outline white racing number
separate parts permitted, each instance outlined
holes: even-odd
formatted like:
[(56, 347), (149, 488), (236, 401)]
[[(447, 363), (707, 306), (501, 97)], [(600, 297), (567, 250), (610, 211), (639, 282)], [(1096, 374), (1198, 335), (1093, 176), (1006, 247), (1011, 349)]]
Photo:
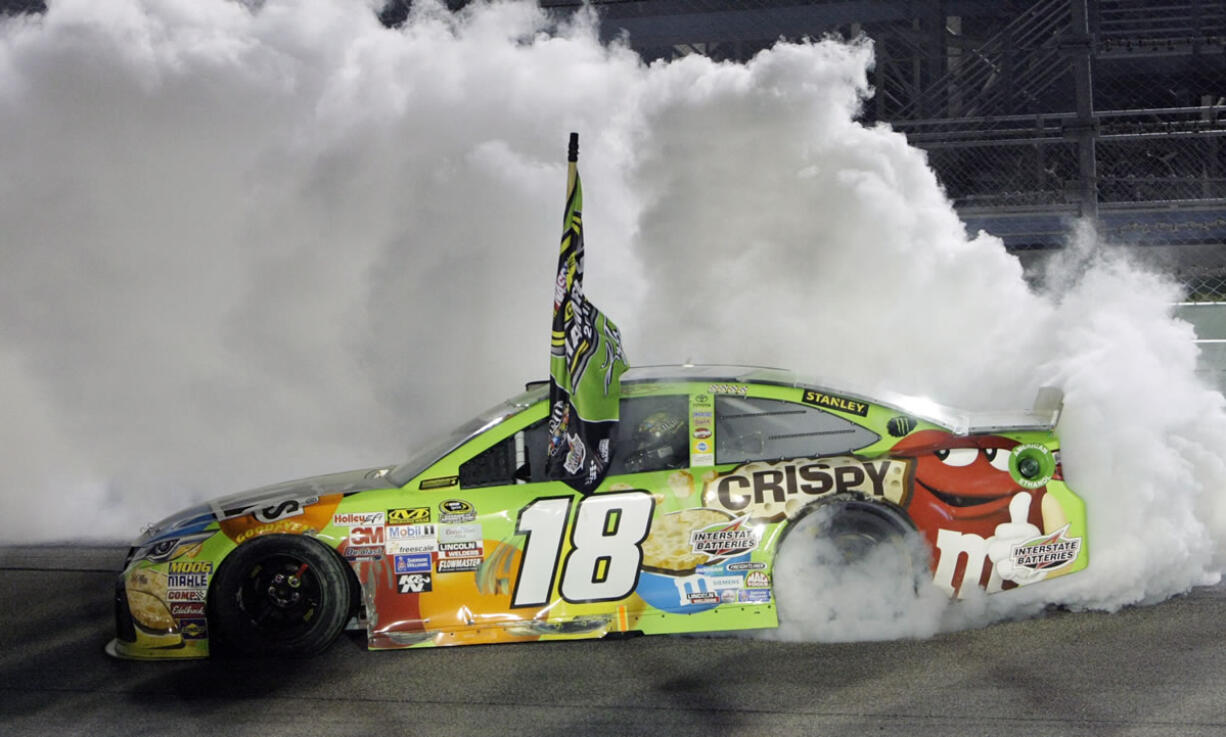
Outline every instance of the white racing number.
[[(641, 545), (648, 535), (654, 506), (654, 498), (644, 491), (631, 491), (587, 497), (579, 501), (571, 536), (572, 548), (562, 563), (561, 597), (568, 602), (591, 602), (617, 600), (629, 595), (636, 586), (643, 555)], [(511, 607), (541, 606), (547, 603), (557, 577), (563, 539), (572, 501), (571, 497), (551, 497), (536, 500), (521, 510), (516, 532), (527, 536)]]

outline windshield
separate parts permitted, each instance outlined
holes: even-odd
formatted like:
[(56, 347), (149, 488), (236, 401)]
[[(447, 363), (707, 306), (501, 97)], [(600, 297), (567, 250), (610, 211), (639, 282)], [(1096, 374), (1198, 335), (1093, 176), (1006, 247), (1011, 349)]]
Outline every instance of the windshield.
[(499, 424), (522, 411), (545, 396), (545, 387), (534, 387), (527, 391), (501, 403), (463, 424), (436, 442), (427, 444), (412, 455), (410, 459), (393, 469), (387, 477), (394, 486), (402, 486), (406, 484), (430, 465), (473, 437)]

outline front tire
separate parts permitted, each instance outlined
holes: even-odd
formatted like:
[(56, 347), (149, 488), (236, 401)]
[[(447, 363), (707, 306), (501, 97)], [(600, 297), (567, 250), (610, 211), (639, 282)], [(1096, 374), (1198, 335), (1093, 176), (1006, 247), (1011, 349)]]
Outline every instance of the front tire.
[(209, 618), (214, 638), (224, 651), (242, 655), (310, 656), (322, 652), (338, 637), (349, 617), (352, 599), (347, 568), (333, 551), (311, 538), (291, 535), (268, 535), (254, 538), (235, 549), (221, 564), (213, 580), (208, 601)]

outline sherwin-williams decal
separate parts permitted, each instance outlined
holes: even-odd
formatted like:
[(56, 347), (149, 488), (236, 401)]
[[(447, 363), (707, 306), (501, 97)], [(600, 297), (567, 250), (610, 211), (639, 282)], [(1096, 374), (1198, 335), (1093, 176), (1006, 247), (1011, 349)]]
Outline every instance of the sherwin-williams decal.
[(742, 465), (705, 483), (702, 499), (706, 507), (724, 510), (736, 516), (745, 515), (756, 521), (776, 522), (794, 516), (804, 506), (829, 495), (851, 493), (866, 497), (886, 500), (901, 505), (905, 503), (910, 489), (910, 460), (904, 459), (860, 460), (849, 455), (816, 459), (803, 459), (773, 462), (754, 462)]

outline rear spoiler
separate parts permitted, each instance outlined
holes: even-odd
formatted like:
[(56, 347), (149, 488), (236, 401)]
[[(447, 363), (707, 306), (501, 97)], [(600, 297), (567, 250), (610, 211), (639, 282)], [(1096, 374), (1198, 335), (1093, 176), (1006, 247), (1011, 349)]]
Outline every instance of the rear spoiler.
[(981, 434), (1027, 431), (1052, 431), (1060, 418), (1063, 402), (1063, 391), (1055, 387), (1042, 387), (1038, 392), (1033, 408), (1028, 410), (969, 411), (938, 404), (926, 398), (901, 395), (888, 395), (882, 403), (915, 417), (946, 428), (957, 435)]

